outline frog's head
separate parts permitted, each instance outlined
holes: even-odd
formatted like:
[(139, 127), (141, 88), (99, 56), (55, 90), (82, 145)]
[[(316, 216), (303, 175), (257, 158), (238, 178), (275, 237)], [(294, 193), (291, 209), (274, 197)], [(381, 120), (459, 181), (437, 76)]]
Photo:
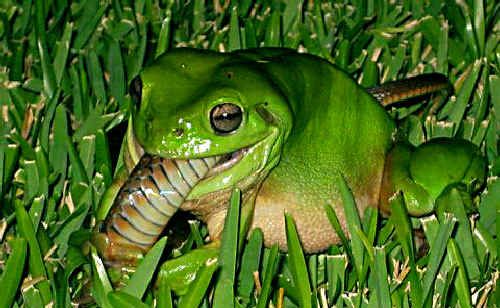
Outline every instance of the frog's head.
[(162, 56), (156, 63), (145, 70), (132, 84), (132, 94), (136, 103), (136, 110), (133, 117), (133, 124), (136, 138), (147, 153), (167, 158), (190, 159), (222, 155), (222, 159), (190, 193), (188, 199), (193, 199), (208, 193), (235, 186), (243, 180), (253, 179), (257, 181), (278, 163), (281, 151), (281, 146), (290, 131), (292, 118), (287, 101), (266, 73), (259, 69), (258, 63), (248, 61), (233, 54), (226, 54), (188, 49), (179, 49)]

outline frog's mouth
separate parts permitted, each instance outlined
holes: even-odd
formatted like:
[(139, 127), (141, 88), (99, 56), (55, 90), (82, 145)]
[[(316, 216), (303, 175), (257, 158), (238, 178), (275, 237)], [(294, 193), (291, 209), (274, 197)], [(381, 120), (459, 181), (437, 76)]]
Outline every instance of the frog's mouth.
[(210, 169), (205, 177), (205, 179), (207, 179), (217, 175), (231, 168), (235, 165), (242, 160), (242, 159), (247, 153), (249, 149), (249, 147), (245, 147), (236, 151), (228, 153), (222, 156), (216, 165)]

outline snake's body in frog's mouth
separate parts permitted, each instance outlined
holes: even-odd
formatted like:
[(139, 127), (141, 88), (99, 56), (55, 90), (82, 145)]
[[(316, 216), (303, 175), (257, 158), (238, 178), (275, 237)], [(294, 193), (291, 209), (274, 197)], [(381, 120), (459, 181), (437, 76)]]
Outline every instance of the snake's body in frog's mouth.
[[(207, 223), (212, 240), (220, 236), (231, 190), (235, 187), (242, 189), (242, 217), (246, 226), (263, 230), (265, 246), (277, 243), (282, 250), (286, 250), (284, 213), (290, 213), (295, 222), (305, 252), (318, 252), (340, 241), (325, 214), (324, 205), (331, 205), (344, 229), (345, 221), (338, 184), (344, 178), (352, 191), (360, 213), (368, 206), (387, 208), (388, 199), (397, 191), (403, 191), (411, 214), (422, 215), (432, 211), (433, 202), (449, 183), (484, 183), (485, 164), (476, 147), (467, 142), (439, 141), (415, 148), (408, 145), (394, 146), (395, 123), (378, 101), (343, 72), (321, 58), (281, 48), (266, 48), (240, 51), (225, 54), (191, 49), (173, 50), (158, 59), (154, 65), (147, 68), (131, 85), (131, 96), (136, 103), (125, 142), (124, 160), (127, 166), (128, 179), (121, 189), (106, 220), (104, 254), (106, 259), (120, 258), (136, 250), (143, 253), (153, 244), (175, 211), (179, 209), (192, 211)], [(439, 74), (407, 83), (390, 85), (397, 90), (398, 99), (405, 98), (405, 87), (413, 88), (410, 96), (434, 91), (449, 87), (446, 79)], [(378, 88), (371, 92), (383, 102), (392, 102), (385, 88)], [(430, 179), (418, 170), (429, 170), (432, 174), (444, 169), (447, 173)], [(441, 166), (440, 157), (453, 168)]]
[[(187, 200), (192, 189), (199, 183), (229, 169), (241, 160), (246, 153), (248, 149), (244, 148), (237, 151), (223, 155), (194, 159), (183, 160), (179, 159), (168, 159), (144, 154), (121, 189), (114, 203), (113, 212), (108, 217), (106, 224), (106, 232), (112, 242), (130, 246), (138, 246), (142, 249), (147, 250), (154, 244), (169, 220), (178, 209), (190, 209), (195, 200)], [(208, 198), (204, 197), (196, 200), (197, 205), (208, 202)], [(203, 208), (203, 206), (197, 206), (194, 208)]]

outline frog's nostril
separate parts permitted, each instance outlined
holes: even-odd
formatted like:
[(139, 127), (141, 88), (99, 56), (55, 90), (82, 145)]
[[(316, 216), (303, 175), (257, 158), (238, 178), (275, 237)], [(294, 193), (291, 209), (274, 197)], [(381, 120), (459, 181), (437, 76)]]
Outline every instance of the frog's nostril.
[(181, 137), (184, 133), (184, 130), (181, 128), (176, 128), (172, 130), (172, 134), (177, 137)]

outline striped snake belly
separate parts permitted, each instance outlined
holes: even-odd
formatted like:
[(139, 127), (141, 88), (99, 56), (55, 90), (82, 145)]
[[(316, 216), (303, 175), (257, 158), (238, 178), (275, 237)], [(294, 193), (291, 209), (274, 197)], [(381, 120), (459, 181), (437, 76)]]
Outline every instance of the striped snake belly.
[(139, 162), (121, 189), (105, 222), (106, 233), (110, 242), (114, 244), (138, 248), (143, 251), (147, 251), (156, 241), (170, 219), (182, 204), (194, 186), (207, 175), (209, 171), (220, 160), (220, 156), (186, 160), (176, 159), (168, 159), (144, 155)]

